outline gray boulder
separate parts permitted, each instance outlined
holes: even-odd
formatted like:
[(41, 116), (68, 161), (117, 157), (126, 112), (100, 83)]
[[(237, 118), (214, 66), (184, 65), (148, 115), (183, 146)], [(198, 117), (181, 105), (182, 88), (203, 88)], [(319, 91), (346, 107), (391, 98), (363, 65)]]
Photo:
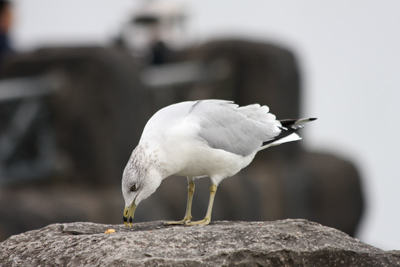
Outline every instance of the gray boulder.
[[(386, 252), (357, 240), (338, 230), (305, 220), (288, 219), (270, 222), (240, 222), (218, 221), (206, 226), (187, 227), (183, 226), (166, 226), (160, 221), (133, 224), (133, 228), (127, 228), (123, 225), (109, 225), (81, 222), (50, 225), (44, 228), (13, 236), (0, 244), (0, 266), (400, 266), (400, 251), (392, 251)], [(116, 233), (104, 234), (109, 227), (115, 229)]]
[[(59, 91), (52, 96), (41, 99), (44, 115), (37, 117), (47, 121), (32, 122), (32, 132), (22, 139), (10, 160), (0, 161), (0, 173), (3, 165), (7, 175), (0, 175), (0, 183), (3, 178), (14, 185), (2, 185), (0, 189), (0, 242), (10, 236), (58, 222), (91, 221), (102, 223), (120, 223), (123, 201), (120, 186), (123, 169), (139, 139), (144, 126), (150, 116), (160, 108), (179, 101), (209, 98), (230, 99), (242, 105), (256, 103), (267, 104), (278, 118), (300, 118), (301, 73), (295, 55), (286, 48), (266, 43), (243, 40), (218, 40), (191, 47), (176, 54), (173, 61), (183, 63), (190, 61), (201, 64), (204, 73), (218, 73), (219, 68), (227, 74), (217, 79), (207, 79), (155, 88), (144, 82), (143, 74), (153, 69), (126, 50), (118, 48), (90, 47), (63, 47), (47, 48), (16, 56), (0, 73), (0, 77), (9, 78), (35, 77), (39, 75), (59, 74), (61, 78)], [(352, 161), (328, 153), (310, 152), (302, 147), (303, 142), (294, 142), (260, 152), (249, 166), (233, 177), (224, 181), (218, 189), (213, 210), (213, 218), (217, 220), (250, 221), (267, 221), (289, 218), (303, 218), (341, 230), (355, 237), (364, 209), (363, 179)], [(140, 206), (135, 218), (136, 222), (166, 219), (181, 219), (184, 213), (187, 191), (186, 178), (170, 178), (165, 180), (155, 194)], [(203, 218), (208, 201), (209, 179), (196, 180), (196, 192), (193, 203), (193, 216), (197, 219)], [(0, 125), (6, 126), (14, 107), (18, 102), (0, 107)], [(42, 166), (43, 158), (52, 163)], [(321, 127), (318, 122), (309, 127)], [(6, 128), (0, 128), (0, 137)], [(309, 117), (319, 114), (304, 114)], [(34, 181), (32, 177), (44, 179)]]

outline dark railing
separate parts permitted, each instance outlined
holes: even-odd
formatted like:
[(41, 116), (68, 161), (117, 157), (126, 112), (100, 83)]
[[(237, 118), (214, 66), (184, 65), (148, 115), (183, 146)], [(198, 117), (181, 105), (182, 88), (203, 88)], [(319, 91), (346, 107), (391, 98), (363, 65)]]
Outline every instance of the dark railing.
[(59, 75), (50, 74), (42, 76), (17, 78), (1, 80), (0, 87), (0, 183), (15, 183), (25, 180), (33, 180), (44, 177), (54, 170), (56, 158), (55, 156), (56, 152), (53, 131), (49, 116), (48, 106), (46, 104), (45, 98), (59, 90), (61, 86), (61, 81)]

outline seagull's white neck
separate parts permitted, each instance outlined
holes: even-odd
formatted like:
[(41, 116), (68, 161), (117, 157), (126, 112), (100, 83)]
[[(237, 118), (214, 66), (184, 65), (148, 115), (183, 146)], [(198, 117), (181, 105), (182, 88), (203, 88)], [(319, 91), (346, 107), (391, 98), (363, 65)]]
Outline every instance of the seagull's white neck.
[(140, 142), (133, 152), (129, 161), (131, 161), (136, 167), (141, 169), (145, 172), (158, 172), (160, 176), (164, 179), (173, 174), (174, 174), (174, 169), (172, 165), (165, 160), (169, 159), (162, 154), (166, 153), (156, 143), (144, 142)]

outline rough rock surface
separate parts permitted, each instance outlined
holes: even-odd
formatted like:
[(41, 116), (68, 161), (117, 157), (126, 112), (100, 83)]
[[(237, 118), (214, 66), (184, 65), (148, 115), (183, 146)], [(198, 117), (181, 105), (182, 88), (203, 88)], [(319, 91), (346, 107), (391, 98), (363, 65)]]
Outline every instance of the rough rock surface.
[[(271, 222), (240, 222), (218, 221), (206, 226), (164, 226), (161, 221), (134, 224), (132, 228), (127, 228), (123, 225), (109, 225), (81, 222), (50, 225), (44, 228), (13, 236), (0, 244), (0, 266), (201, 266), (340, 266), (400, 266), (400, 251), (392, 251), (386, 252), (359, 241), (338, 230), (304, 220), (295, 220), (291, 219)], [(112, 234), (103, 233), (110, 228), (117, 230)]]
[[(263, 42), (236, 39), (226, 40), (221, 39), (194, 46), (177, 54), (176, 61), (186, 62), (191, 60), (202, 63), (208, 71), (214, 70), (215, 66), (225, 66), (228, 75), (221, 80), (187, 83), (152, 90), (141, 83), (142, 72), (146, 65), (129, 51), (119, 48), (93, 47), (61, 47), (47, 48), (18, 55), (0, 70), (0, 76), (4, 78), (33, 77), (37, 75), (60, 74), (60, 89), (55, 95), (41, 99), (43, 114), (37, 117), (47, 121), (31, 123), (32, 132), (19, 143), (11, 160), (2, 161), (6, 170), (18, 170), (12, 175), (0, 174), (0, 181), (5, 180), (14, 185), (0, 185), (0, 242), (13, 235), (58, 222), (92, 221), (109, 224), (120, 223), (123, 203), (120, 186), (123, 169), (139, 139), (146, 121), (160, 108), (180, 101), (209, 98), (230, 99), (242, 105), (256, 103), (267, 104), (278, 118), (300, 118), (301, 74), (295, 55), (287, 49)], [(250, 166), (225, 181), (219, 186), (213, 209), (213, 219), (218, 220), (247, 221), (269, 221), (288, 218), (302, 218), (335, 228), (355, 236), (364, 208), (363, 180), (353, 163), (345, 159), (325, 153), (309, 152), (301, 146), (305, 142), (293, 142), (259, 152)], [(163, 219), (181, 219), (185, 209), (187, 193), (186, 177), (174, 178), (165, 179), (160, 188), (137, 209), (135, 221), (151, 221)], [(204, 217), (209, 197), (210, 179), (199, 179), (196, 183), (192, 214), (196, 220)], [(16, 103), (12, 102), (10, 107), (0, 106), (0, 124), (4, 126), (13, 110)], [(14, 163), (19, 163), (26, 175), (22, 175)], [(33, 177), (41, 177), (46, 179), (34, 182)], [(3, 132), (8, 127), (0, 127), (0, 137)], [(309, 127), (322, 127), (318, 122)], [(319, 114), (305, 114), (310, 117)], [(40, 148), (47, 148), (46, 153)]]

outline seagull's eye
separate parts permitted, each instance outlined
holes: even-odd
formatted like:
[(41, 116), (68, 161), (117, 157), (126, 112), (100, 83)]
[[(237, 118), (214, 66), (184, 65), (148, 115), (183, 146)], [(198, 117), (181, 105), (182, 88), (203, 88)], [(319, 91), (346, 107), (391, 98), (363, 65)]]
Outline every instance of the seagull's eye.
[(130, 191), (134, 192), (134, 191), (138, 190), (137, 189), (135, 184), (130, 187)]

